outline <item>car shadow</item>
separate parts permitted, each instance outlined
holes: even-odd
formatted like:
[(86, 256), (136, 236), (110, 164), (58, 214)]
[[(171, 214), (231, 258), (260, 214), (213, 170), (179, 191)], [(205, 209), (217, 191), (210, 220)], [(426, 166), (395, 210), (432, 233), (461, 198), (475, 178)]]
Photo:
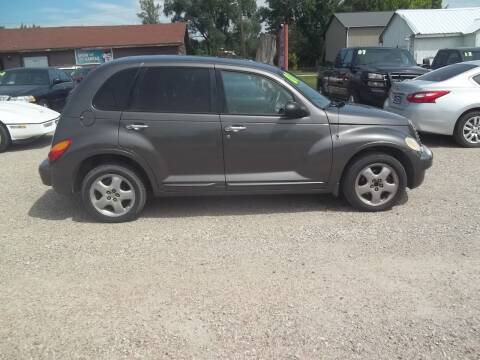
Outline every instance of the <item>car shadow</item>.
[(14, 142), (11, 147), (6, 151), (8, 152), (17, 152), (22, 151), (39, 149), (44, 148), (50, 145), (52, 141), (53, 135), (46, 135), (35, 139), (22, 141), (20, 142)]
[[(260, 195), (250, 196), (246, 195), (226, 196), (214, 196), (170, 197), (150, 199), (141, 215), (142, 218), (175, 218), (219, 216), (266, 215), (271, 214), (309, 212), (356, 212), (344, 200), (327, 194), (289, 195)], [(52, 190), (48, 190), (33, 204), (28, 213), (30, 217), (46, 220), (60, 220), (71, 219), (76, 222), (90, 223), (95, 222), (84, 210), (81, 200), (77, 195), (71, 197), (60, 195)]]
[(452, 136), (441, 135), (422, 133), (421, 132), (420, 136), (422, 143), (431, 148), (461, 148), (461, 146), (457, 144), (454, 140)]

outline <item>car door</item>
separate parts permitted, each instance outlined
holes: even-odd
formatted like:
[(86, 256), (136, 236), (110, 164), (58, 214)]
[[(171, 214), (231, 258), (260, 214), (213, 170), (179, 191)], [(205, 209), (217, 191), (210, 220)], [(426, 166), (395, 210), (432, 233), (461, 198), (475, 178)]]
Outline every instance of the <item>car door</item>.
[(62, 86), (61, 94), (59, 100), (59, 106), (61, 110), (65, 106), (66, 100), (70, 92), (73, 88), (74, 84), (70, 76), (66, 74), (66, 72), (62, 70), (58, 69), (57, 71), (59, 78), (62, 82), (61, 84)]
[(49, 69), (50, 83), (50, 88), (47, 97), (48, 103), (51, 108), (57, 111), (61, 111), (62, 107), (62, 100), (65, 89), (63, 84), (61, 81), (59, 74), (57, 70), (52, 68), (53, 69)]
[(214, 98), (215, 86), (213, 65), (204, 65), (196, 67), (154, 66), (143, 69), (138, 77), (128, 109), (122, 113), (119, 135), (120, 146), (128, 149), (147, 161), (155, 173), (162, 190), (166, 192), (184, 191), (216, 191), (225, 189), (225, 181), (220, 117), (215, 107)]
[(223, 69), (217, 71), (217, 76), (224, 100), (221, 116), (227, 189), (231, 191), (242, 190), (256, 191), (318, 189), (325, 187), (329, 178), (331, 163), (331, 138), (328, 120), (323, 112), (323, 116), (309, 116), (293, 119), (285, 117), (282, 113), (287, 102), (292, 101), (301, 102), (297, 94), (276, 79), (267, 75), (245, 71)]

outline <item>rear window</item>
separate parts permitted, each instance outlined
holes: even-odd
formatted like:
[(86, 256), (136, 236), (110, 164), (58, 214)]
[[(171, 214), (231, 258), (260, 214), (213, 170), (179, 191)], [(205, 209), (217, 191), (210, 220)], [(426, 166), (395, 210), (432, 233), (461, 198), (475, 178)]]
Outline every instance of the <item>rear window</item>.
[(129, 111), (167, 113), (209, 113), (211, 106), (211, 94), (210, 73), (209, 69), (195, 68), (151, 67), (146, 70), (141, 78), (137, 83)]
[(456, 64), (444, 67), (425, 74), (421, 76), (416, 78), (416, 80), (421, 80), (425, 81), (438, 82), (444, 81), (452, 78), (477, 67), (476, 65), (459, 63), (461, 64)]
[(93, 99), (93, 106), (99, 110), (110, 111), (124, 111), (128, 105), (130, 95), (132, 86), (139, 69), (137, 68), (132, 68), (130, 69), (120, 71), (108, 79), (102, 86)]

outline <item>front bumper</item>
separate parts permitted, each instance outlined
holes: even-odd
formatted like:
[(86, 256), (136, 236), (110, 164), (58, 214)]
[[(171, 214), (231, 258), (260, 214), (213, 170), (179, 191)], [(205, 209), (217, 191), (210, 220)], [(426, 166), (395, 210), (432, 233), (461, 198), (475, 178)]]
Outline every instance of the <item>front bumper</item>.
[(11, 137), (12, 141), (20, 141), (43, 136), (55, 132), (58, 121), (58, 119), (54, 119), (38, 124), (13, 124), (7, 125), (8, 130)]
[(433, 154), (431, 150), (427, 146), (423, 145), (421, 150), (419, 153), (419, 157), (413, 163), (413, 173), (410, 179), (409, 184), (409, 188), (413, 189), (420, 186), (423, 182), (425, 177), (426, 170), (430, 168), (433, 164)]

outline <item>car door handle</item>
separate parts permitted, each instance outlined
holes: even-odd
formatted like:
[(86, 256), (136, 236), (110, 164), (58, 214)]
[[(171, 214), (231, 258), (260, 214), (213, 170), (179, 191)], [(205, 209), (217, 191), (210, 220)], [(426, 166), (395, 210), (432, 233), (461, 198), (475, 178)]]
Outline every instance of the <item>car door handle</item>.
[(130, 124), (125, 126), (126, 129), (131, 130), (140, 131), (149, 127), (148, 125), (144, 124)]
[(231, 132), (236, 133), (247, 129), (246, 128), (245, 126), (233, 125), (235, 126), (229, 126), (225, 127), (224, 131), (228, 133)]

